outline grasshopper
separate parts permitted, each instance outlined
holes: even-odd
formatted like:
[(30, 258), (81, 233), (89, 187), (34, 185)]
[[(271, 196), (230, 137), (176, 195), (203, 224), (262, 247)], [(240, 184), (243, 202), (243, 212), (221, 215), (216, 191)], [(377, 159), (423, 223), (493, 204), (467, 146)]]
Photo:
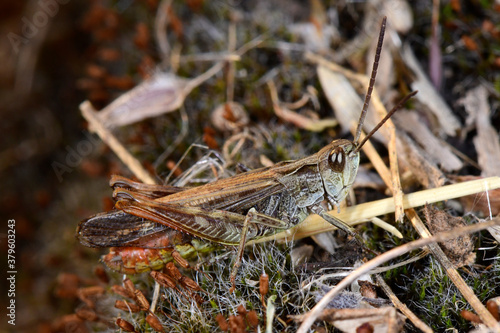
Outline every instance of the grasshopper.
[(292, 227), (304, 220), (311, 213), (316, 213), (330, 223), (351, 235), (359, 238), (350, 226), (330, 214), (322, 207), (321, 202), (326, 199), (333, 206), (337, 206), (345, 198), (353, 183), (357, 173), (360, 156), (359, 151), (368, 138), (405, 102), (414, 94), (407, 95), (360, 143), (361, 127), (365, 117), (373, 88), (382, 45), (386, 22), (384, 17), (381, 29), (370, 82), (354, 140), (336, 139), (313, 155), (294, 161), (285, 161), (272, 166), (249, 171), (193, 188), (141, 184), (115, 175), (111, 180), (116, 202), (114, 211), (98, 214), (79, 223), (77, 236), (82, 244), (93, 247), (115, 247), (103, 261), (113, 269), (127, 273), (132, 273), (162, 268), (165, 263), (177, 257), (188, 257), (195, 252), (211, 251), (217, 245), (238, 246), (238, 255), (231, 274), (231, 280), (233, 284), (246, 240), (267, 236)]

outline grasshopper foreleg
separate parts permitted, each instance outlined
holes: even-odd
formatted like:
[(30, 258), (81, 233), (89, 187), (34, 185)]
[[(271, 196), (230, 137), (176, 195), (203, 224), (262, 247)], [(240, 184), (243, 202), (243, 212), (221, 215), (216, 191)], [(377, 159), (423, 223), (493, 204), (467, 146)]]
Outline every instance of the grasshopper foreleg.
[(313, 213), (317, 214), (329, 223), (340, 229), (344, 231), (349, 235), (355, 238), (358, 243), (364, 248), (369, 251), (377, 255), (377, 253), (370, 249), (366, 247), (364, 241), (354, 229), (341, 220), (330, 214), (323, 208), (319, 206), (314, 206), (309, 208)]
[(355, 238), (358, 242), (358, 243), (364, 247), (364, 242), (362, 238), (357, 234), (353, 228), (341, 220), (332, 215), (329, 214), (323, 207), (319, 206), (314, 206), (309, 209), (314, 213), (319, 215), (320, 216), (329, 223), (338, 228), (344, 231), (349, 235)]
[(328, 213), (323, 207), (314, 205), (316, 206), (309, 207), (310, 211), (313, 213), (317, 214), (327, 221), (327, 222), (340, 229), (352, 236), (356, 236), (356, 233), (352, 227), (351, 227), (341, 220), (329, 214)]

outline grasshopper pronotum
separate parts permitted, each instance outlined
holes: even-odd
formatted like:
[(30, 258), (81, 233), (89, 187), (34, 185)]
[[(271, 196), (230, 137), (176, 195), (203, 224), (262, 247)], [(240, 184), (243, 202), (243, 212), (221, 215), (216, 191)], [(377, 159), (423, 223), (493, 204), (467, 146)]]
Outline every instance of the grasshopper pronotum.
[(114, 211), (93, 216), (81, 222), (78, 227), (77, 236), (82, 244), (93, 247), (116, 247), (104, 258), (104, 262), (113, 269), (126, 273), (134, 273), (163, 267), (165, 263), (179, 256), (186, 257), (195, 252), (210, 251), (216, 244), (239, 246), (238, 255), (230, 278), (233, 283), (246, 240), (259, 238), (290, 228), (304, 220), (311, 213), (316, 213), (330, 223), (352, 235), (357, 237), (351, 227), (328, 213), (320, 204), (326, 198), (331, 205), (338, 205), (346, 196), (356, 176), (359, 163), (359, 150), (369, 137), (413, 94), (409, 95), (384, 118), (379, 124), (362, 142), (358, 142), (374, 84), (386, 22), (384, 17), (381, 29), (370, 82), (354, 140), (336, 139), (313, 155), (298, 160), (281, 162), (273, 166), (254, 170), (192, 188), (140, 184), (121, 177), (113, 177), (111, 183), (117, 200)]

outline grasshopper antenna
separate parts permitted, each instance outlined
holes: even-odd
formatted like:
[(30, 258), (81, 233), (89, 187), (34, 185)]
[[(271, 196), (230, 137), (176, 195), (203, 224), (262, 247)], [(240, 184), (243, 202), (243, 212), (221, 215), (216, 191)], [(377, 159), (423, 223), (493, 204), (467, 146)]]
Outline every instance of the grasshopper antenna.
[(374, 129), (372, 129), (370, 133), (359, 143), (354, 151), (354, 153), (358, 152), (361, 148), (366, 142), (393, 114), (397, 111), (402, 108), (402, 107), (411, 97), (415, 96), (418, 92), (419, 91), (415, 91), (405, 96), (397, 105), (392, 108), (382, 120), (378, 124)]
[(369, 86), (366, 94), (362, 111), (359, 119), (355, 137), (354, 142), (358, 142), (361, 134), (362, 126), (366, 117), (366, 115), (374, 86), (376, 76), (378, 68), (381, 51), (385, 32), (386, 26), (387, 17), (383, 17), (382, 23), (379, 35), (375, 58), (372, 69)]

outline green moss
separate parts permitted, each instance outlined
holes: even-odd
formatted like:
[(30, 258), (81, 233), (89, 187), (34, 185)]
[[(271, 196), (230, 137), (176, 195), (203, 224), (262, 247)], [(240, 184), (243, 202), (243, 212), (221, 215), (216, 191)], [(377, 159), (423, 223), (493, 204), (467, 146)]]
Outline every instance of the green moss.
[[(461, 331), (469, 331), (472, 327), (471, 323), (465, 321), (460, 315), (460, 311), (464, 309), (472, 310), (468, 304), (446, 274), (440, 265), (434, 259), (429, 257), (425, 262), (425, 266), (417, 271), (413, 268), (408, 268), (413, 274), (407, 276), (398, 274), (398, 277), (386, 275), (386, 280), (391, 284), (396, 283), (402, 286), (398, 293), (398, 297), (414, 311), (416, 315), (437, 331), (443, 331), (447, 329), (455, 328)], [(499, 282), (498, 271), (493, 270), (478, 272), (470, 274), (463, 270), (458, 270), (466, 282), (483, 303), (490, 298), (496, 295), (495, 284)]]

